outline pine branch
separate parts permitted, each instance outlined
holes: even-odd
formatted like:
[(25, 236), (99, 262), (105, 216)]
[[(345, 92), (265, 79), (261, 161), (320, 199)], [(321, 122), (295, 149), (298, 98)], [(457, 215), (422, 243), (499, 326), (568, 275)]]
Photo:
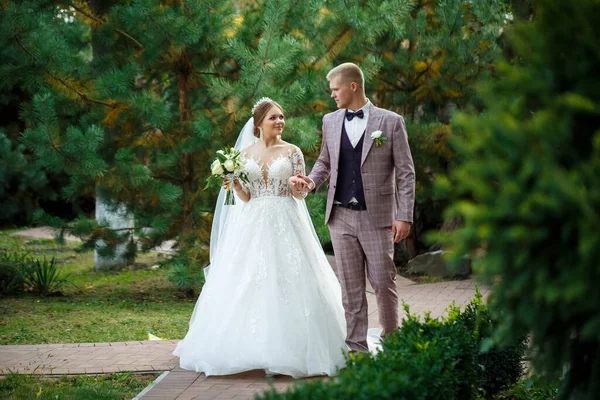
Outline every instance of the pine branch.
[(325, 58), (327, 57), (327, 56), (342, 39), (350, 32), (352, 28), (348, 27), (346, 27), (346, 29), (341, 32), (332, 42), (328, 47), (321, 58), (314, 60), (311, 65), (313, 67), (315, 66)]
[(194, 71), (193, 73), (196, 75), (209, 75), (216, 76), (222, 78), (227, 78), (228, 76), (228, 75), (216, 72), (195, 71)]
[[(270, 31), (268, 40), (263, 59), (262, 64), (264, 66), (267, 64), (267, 57), (269, 52), (273, 34), (273, 30), (271, 29)], [(260, 81), (264, 72), (264, 68), (265, 67), (263, 67), (257, 80), (256, 79), (256, 84), (253, 90), (251, 98), (254, 98), (260, 83)]]
[(168, 38), (172, 37), (172, 34), (160, 23), (154, 19), (150, 14), (149, 12), (148, 17), (149, 19), (163, 31)]
[(454, 20), (448, 36), (447, 35), (448, 40), (454, 33), (456, 29), (457, 24), (459, 21), (459, 17), (462, 17), (460, 9), (456, 11)]
[[(75, 93), (83, 100), (113, 108), (116, 108), (116, 105), (107, 103), (102, 101), (91, 98), (86, 94), (81, 92), (75, 88), (58, 76), (54, 74), (47, 69), (46, 68), (47, 73), (53, 78), (55, 79), (67, 88)], [(18, 36), (15, 36), (15, 40), (24, 51), (34, 60), (36, 64), (40, 65), (41, 63), (34, 54), (29, 51), (21, 42)]]
[(295, 0), (290, 6), (288, 10), (288, 13), (292, 13), (291, 12), (300, 2), (300, 0)]
[[(97, 22), (102, 24), (106, 22), (106, 20), (94, 15), (89, 13), (77, 6), (71, 3), (68, 5), (81, 14)], [(144, 46), (138, 41), (129, 34), (122, 30), (117, 28), (113, 28), (114, 31), (125, 37), (130, 40), (138, 47), (142, 50), (144, 49)]]
[(400, 86), (387, 80), (383, 78), (381, 74), (378, 74), (377, 78), (381, 81), (389, 85), (398, 90), (406, 92), (408, 89), (406, 87)]
[(110, 228), (106, 227), (108, 228), (100, 228), (100, 229), (109, 231), (113, 232), (124, 231), (133, 231), (139, 228), (134, 227), (130, 228)]
[(183, 179), (172, 176), (165, 173), (156, 173), (151, 176), (155, 179), (164, 180), (171, 182), (172, 183), (182, 184), (183, 180)]

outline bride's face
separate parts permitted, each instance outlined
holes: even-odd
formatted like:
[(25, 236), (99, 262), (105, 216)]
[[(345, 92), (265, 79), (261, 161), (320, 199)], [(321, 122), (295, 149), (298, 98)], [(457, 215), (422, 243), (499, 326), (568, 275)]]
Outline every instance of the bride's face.
[(276, 106), (272, 106), (268, 112), (260, 125), (263, 131), (264, 138), (266, 139), (273, 138), (279, 135), (281, 135), (285, 126), (285, 119), (282, 111)]

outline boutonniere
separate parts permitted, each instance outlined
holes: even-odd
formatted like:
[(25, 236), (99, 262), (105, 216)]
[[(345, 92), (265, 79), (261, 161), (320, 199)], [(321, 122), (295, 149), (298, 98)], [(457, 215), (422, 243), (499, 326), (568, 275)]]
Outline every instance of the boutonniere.
[(371, 133), (371, 137), (374, 141), (376, 145), (377, 146), (381, 146), (387, 139), (387, 137), (383, 136), (383, 134), (381, 130), (378, 130)]

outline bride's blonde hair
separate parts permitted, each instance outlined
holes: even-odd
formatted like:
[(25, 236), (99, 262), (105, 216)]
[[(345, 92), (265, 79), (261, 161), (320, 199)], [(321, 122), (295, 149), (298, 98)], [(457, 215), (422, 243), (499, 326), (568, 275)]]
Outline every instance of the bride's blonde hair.
[(262, 100), (255, 108), (253, 113), (254, 123), (254, 130), (253, 132), (255, 137), (260, 137), (260, 131), (258, 126), (260, 125), (266, 116), (269, 110), (274, 106), (278, 107), (282, 113), (284, 112), (283, 108), (276, 102), (270, 99), (266, 100)]

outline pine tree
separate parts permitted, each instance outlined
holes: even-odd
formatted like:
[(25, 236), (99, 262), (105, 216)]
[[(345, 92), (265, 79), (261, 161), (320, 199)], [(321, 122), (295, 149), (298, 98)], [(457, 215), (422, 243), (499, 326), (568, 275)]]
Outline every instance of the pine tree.
[[(57, 194), (48, 184), (47, 173), (37, 165), (32, 165), (22, 145), (15, 144), (1, 128), (0, 130), (0, 175), (0, 221), (7, 222), (26, 222), (37, 208), (39, 199), (54, 199)], [(32, 196), (35, 192), (36, 196)]]
[[(38, 160), (52, 170), (69, 172), (72, 180), (63, 193), (69, 198), (85, 192), (102, 194), (109, 206), (124, 206), (135, 216), (137, 233), (145, 250), (177, 235), (183, 241), (191, 237), (206, 240), (208, 215), (214, 195), (202, 192), (209, 146), (213, 135), (218, 130), (210, 110), (217, 107), (206, 89), (206, 78), (218, 70), (225, 41), (225, 29), (233, 15), (226, 1), (161, 2), (155, 1), (118, 2), (104, 3), (103, 14), (96, 15), (100, 8), (92, 9), (86, 2), (12, 1), (3, 4), (2, 39), (11, 54), (2, 71), (6, 86), (19, 86), (33, 93), (33, 102), (24, 106), (23, 116), (29, 127), (23, 134), (23, 143), (37, 154)], [(119, 232), (83, 217), (71, 223), (40, 214), (39, 219), (65, 232), (69, 231), (86, 239), (85, 247), (93, 248), (100, 239), (106, 244), (104, 255), (114, 253), (115, 246), (128, 240), (132, 232)], [(106, 51), (96, 53), (93, 64), (89, 62), (93, 37), (94, 48), (101, 47)], [(64, 114), (76, 116), (67, 124), (61, 124)], [(153, 228), (150, 234), (141, 231), (142, 227)]]
[(436, 177), (447, 174), (451, 169), (453, 154), (448, 145), (452, 132), (449, 122), (452, 113), (479, 102), (473, 87), (480, 80), (491, 79), (494, 75), (495, 62), (502, 53), (497, 41), (506, 22), (507, 8), (504, 0), (480, 2), (457, 0), (434, 1), (421, 0), (414, 3), (403, 29), (398, 35), (388, 34), (376, 42), (371, 52), (378, 60), (378, 67), (370, 85), (376, 104), (395, 111), (404, 116), (407, 121), (407, 130), (415, 164), (417, 180), (417, 193), (412, 236), (407, 240), (408, 250), (406, 258), (410, 259), (429, 244), (425, 236), (428, 231), (437, 231), (443, 223), (442, 212), (448, 200), (434, 196), (433, 183)]
[[(28, 124), (22, 142), (38, 156), (38, 161), (52, 171), (68, 173), (71, 178), (62, 195), (72, 200), (81, 195), (101, 197), (116, 210), (123, 206), (135, 219), (135, 231), (145, 251), (168, 239), (177, 238), (182, 252), (189, 247), (188, 263), (201, 266), (207, 258), (207, 244), (215, 193), (202, 190), (212, 155), (219, 147), (232, 144), (258, 97), (269, 96), (283, 104), (288, 118), (286, 139), (304, 149), (309, 165), (319, 153), (321, 116), (333, 109), (325, 76), (331, 67), (343, 61), (356, 61), (366, 73), (368, 88), (376, 104), (412, 116), (424, 113), (422, 126), (413, 127), (415, 158), (435, 172), (444, 168), (447, 128), (430, 117), (453, 103), (468, 102), (469, 96), (451, 91), (462, 70), (466, 77), (460, 84), (466, 93), (473, 78), (463, 66), (471, 60), (463, 54), (495, 35), (496, 8), (457, 2), (365, 1), (361, 5), (339, 0), (324, 2), (317, 1), (237, 2), (235, 11), (227, 1), (156, 0), (72, 1), (29, 0), (4, 2), (0, 39), (7, 57), (0, 71), (3, 88), (20, 87), (33, 100), (23, 105), (22, 117)], [(129, 243), (129, 258), (135, 257), (130, 228), (120, 231), (83, 217), (70, 222), (39, 213), (39, 221), (84, 238), (86, 248), (97, 248), (100, 240), (106, 245), (98, 249), (103, 256), (113, 256), (116, 246)], [(328, 229), (323, 225), (324, 195), (309, 197), (309, 206), (321, 240), (328, 241)], [(463, 4), (455, 19), (456, 31), (449, 34), (449, 23), (439, 15)], [(485, 73), (489, 57), (484, 48), (476, 56), (481, 62), (474, 73)], [(428, 188), (429, 174), (419, 173), (419, 187)], [(447, 46), (440, 49), (434, 42), (443, 37)], [(413, 89), (399, 92), (398, 81)], [(475, 32), (460, 30), (465, 26)]]
[(498, 65), (499, 79), (486, 82), (480, 88), (485, 113), (460, 114), (454, 119), (457, 135), (454, 141), (458, 165), (449, 179), (440, 181), (439, 189), (457, 195), (448, 213), (464, 221), (464, 225), (447, 237), (458, 263), (464, 254), (471, 254), (476, 260), (475, 266), (484, 280), (493, 285), (490, 307), (500, 322), (494, 338), (501, 343), (512, 343), (529, 334), (533, 366), (537, 373), (562, 380), (561, 399), (596, 399), (600, 390), (600, 293), (595, 286), (599, 279), (600, 239), (598, 228), (600, 221), (600, 89), (597, 74), (600, 57), (598, 46), (600, 39), (600, 4), (595, 0), (583, 0), (576, 3), (541, 0), (537, 2), (534, 22), (517, 25), (509, 38), (517, 58)]
[[(64, 216), (73, 215), (73, 209), (79, 209), (83, 203), (81, 198), (76, 202), (70, 204), (60, 198), (60, 188), (68, 182), (68, 177), (61, 173), (57, 174), (50, 171), (41, 164), (34, 162), (34, 155), (19, 142), (20, 133), (25, 129), (25, 124), (19, 117), (19, 110), (22, 104), (31, 100), (29, 93), (18, 86), (11, 86), (12, 77), (10, 73), (0, 83), (0, 130), (2, 153), (0, 157), (0, 225), (27, 225), (31, 223), (33, 213), (40, 207), (47, 207)], [(0, 74), (4, 74), (10, 66), (8, 62), (15, 54), (9, 46), (0, 45)], [(5, 31), (10, 25), (2, 25), (0, 32)]]
[[(226, 1), (163, 1), (155, 0), (90, 2), (29, 0), (24, 2), (10, 1), (3, 3), (2, 40), (8, 57), (1, 71), (4, 87), (20, 87), (31, 95), (32, 101), (23, 105), (22, 117), (28, 126), (21, 139), (38, 157), (38, 161), (52, 171), (69, 173), (71, 180), (62, 193), (68, 200), (82, 194), (101, 196), (115, 210), (123, 206), (135, 217), (135, 230), (145, 250), (167, 239), (178, 238), (182, 249), (188, 243), (199, 266), (208, 254), (194, 243), (207, 243), (215, 194), (202, 189), (212, 153), (224, 144), (231, 144), (247, 118), (252, 105), (259, 97), (270, 96), (283, 103), (289, 118), (287, 139), (303, 147), (309, 159), (318, 152), (320, 118), (327, 109), (324, 76), (331, 66), (330, 60), (343, 46), (366, 39), (372, 41), (399, 20), (394, 2), (372, 3), (370, 22), (387, 20), (386, 25), (363, 26), (361, 20), (353, 20), (344, 2), (330, 2), (328, 10), (315, 1), (258, 3), (244, 5), (236, 15)], [(68, 222), (40, 213), (38, 219), (60, 230), (85, 238), (84, 247), (95, 248), (101, 241), (106, 245), (98, 250), (105, 256), (113, 255), (117, 245), (128, 243), (132, 254), (131, 229), (119, 231), (84, 217)], [(315, 197), (310, 201), (322, 236), (327, 239), (326, 229), (322, 224), (323, 198)], [(342, 23), (355, 28), (355, 36), (330, 34), (333, 25)]]

